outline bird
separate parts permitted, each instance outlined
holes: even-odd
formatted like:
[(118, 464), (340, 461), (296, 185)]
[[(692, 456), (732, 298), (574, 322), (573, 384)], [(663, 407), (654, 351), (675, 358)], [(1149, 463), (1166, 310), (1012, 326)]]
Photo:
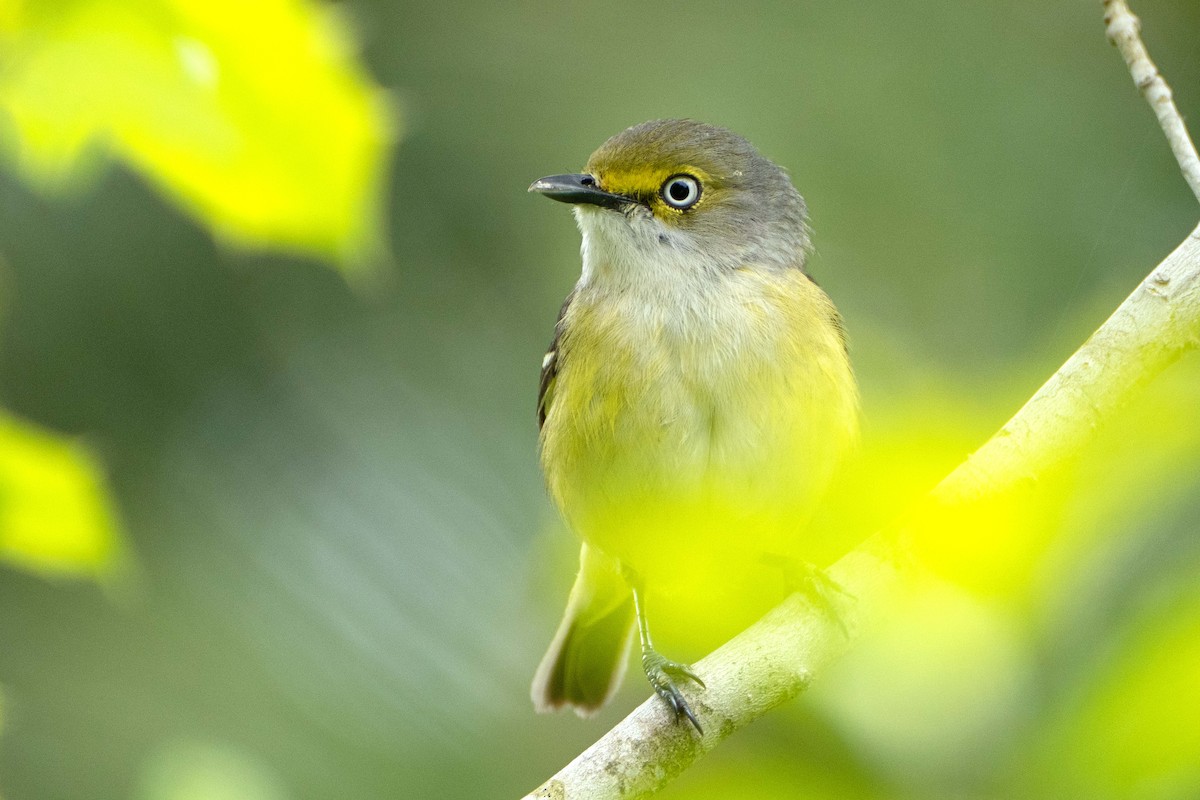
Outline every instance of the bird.
[(647, 601), (666, 595), (720, 600), (766, 562), (807, 564), (813, 541), (805, 529), (837, 469), (858, 436), (859, 399), (840, 314), (806, 269), (811, 243), (806, 204), (786, 171), (765, 157), (746, 139), (725, 128), (689, 119), (662, 119), (635, 125), (609, 138), (591, 155), (581, 173), (552, 175), (533, 182), (528, 191), (571, 205), (581, 236), (582, 273), (562, 306), (542, 365), (537, 404), (539, 459), (549, 494), (568, 527), (582, 540), (580, 564), (561, 623), (536, 671), (530, 694), (538, 712), (569, 707), (586, 717), (609, 701), (621, 682), (635, 633), (640, 643), (642, 668), (654, 692), (702, 735), (703, 727), (682, 689), (690, 684), (703, 693), (703, 679), (690, 665), (666, 658), (653, 646)]

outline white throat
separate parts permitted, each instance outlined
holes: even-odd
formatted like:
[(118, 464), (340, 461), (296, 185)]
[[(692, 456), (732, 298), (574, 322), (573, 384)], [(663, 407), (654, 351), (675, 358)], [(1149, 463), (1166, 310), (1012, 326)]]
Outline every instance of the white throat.
[(669, 228), (653, 216), (648, 210), (636, 209), (627, 214), (585, 206), (576, 206), (575, 215), (582, 237), (582, 272), (578, 286), (605, 289), (662, 288), (690, 283), (712, 277), (722, 266), (712, 254), (704, 253), (686, 233)]

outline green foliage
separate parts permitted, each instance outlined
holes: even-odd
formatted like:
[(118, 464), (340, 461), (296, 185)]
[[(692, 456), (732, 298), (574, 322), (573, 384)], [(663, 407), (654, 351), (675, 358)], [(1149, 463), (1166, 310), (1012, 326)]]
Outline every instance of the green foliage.
[(117, 565), (121, 551), (120, 540), (112, 509), (108, 503), (104, 478), (92, 454), (80, 443), (48, 432), (0, 411), (0, 558), (44, 575), (108, 576)]
[(1048, 751), (1061, 757), (1060, 772), (1047, 770), (1066, 790), (1062, 796), (1123, 797), (1141, 796), (1188, 797), (1200, 783), (1200, 729), (1194, 723), (1200, 713), (1200, 696), (1195, 685), (1200, 671), (1200, 592), (1193, 586), (1184, 597), (1171, 603), (1158, 603), (1137, 621), (1113, 659), (1090, 682), (1078, 706), (1073, 706), (1050, 738)]
[(384, 162), (395, 124), (386, 99), (357, 63), (346, 31), (328, 9), (289, 0), (244, 3), (233, 0), (73, 0), (51, 3), (0, 2), (0, 107), (8, 117), (0, 122), (0, 152), (28, 179), (49, 191), (75, 185), (94, 173), (97, 162), (106, 153), (131, 165), (223, 239), (242, 245), (308, 252), (352, 267), (368, 264), (380, 252), (380, 189), (387, 172)]

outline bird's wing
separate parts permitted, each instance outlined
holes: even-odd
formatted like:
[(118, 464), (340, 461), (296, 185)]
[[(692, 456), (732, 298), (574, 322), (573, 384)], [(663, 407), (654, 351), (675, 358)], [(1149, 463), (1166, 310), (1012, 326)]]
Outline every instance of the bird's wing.
[(537, 414), (539, 430), (544, 423), (553, 401), (554, 387), (561, 361), (561, 356), (559, 347), (562, 334), (563, 321), (574, 294), (572, 291), (565, 300), (559, 312), (555, 327), (555, 334), (550, 346), (543, 359), (540, 377), (537, 407)]

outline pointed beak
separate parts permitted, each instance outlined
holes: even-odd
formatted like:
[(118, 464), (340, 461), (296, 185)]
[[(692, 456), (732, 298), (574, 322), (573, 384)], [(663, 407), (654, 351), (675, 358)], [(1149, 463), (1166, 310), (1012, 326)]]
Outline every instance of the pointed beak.
[(603, 191), (593, 176), (586, 174), (565, 174), (545, 177), (535, 181), (527, 191), (538, 193), (558, 201), (573, 204), (589, 204), (611, 209), (619, 210), (635, 202), (627, 197)]

